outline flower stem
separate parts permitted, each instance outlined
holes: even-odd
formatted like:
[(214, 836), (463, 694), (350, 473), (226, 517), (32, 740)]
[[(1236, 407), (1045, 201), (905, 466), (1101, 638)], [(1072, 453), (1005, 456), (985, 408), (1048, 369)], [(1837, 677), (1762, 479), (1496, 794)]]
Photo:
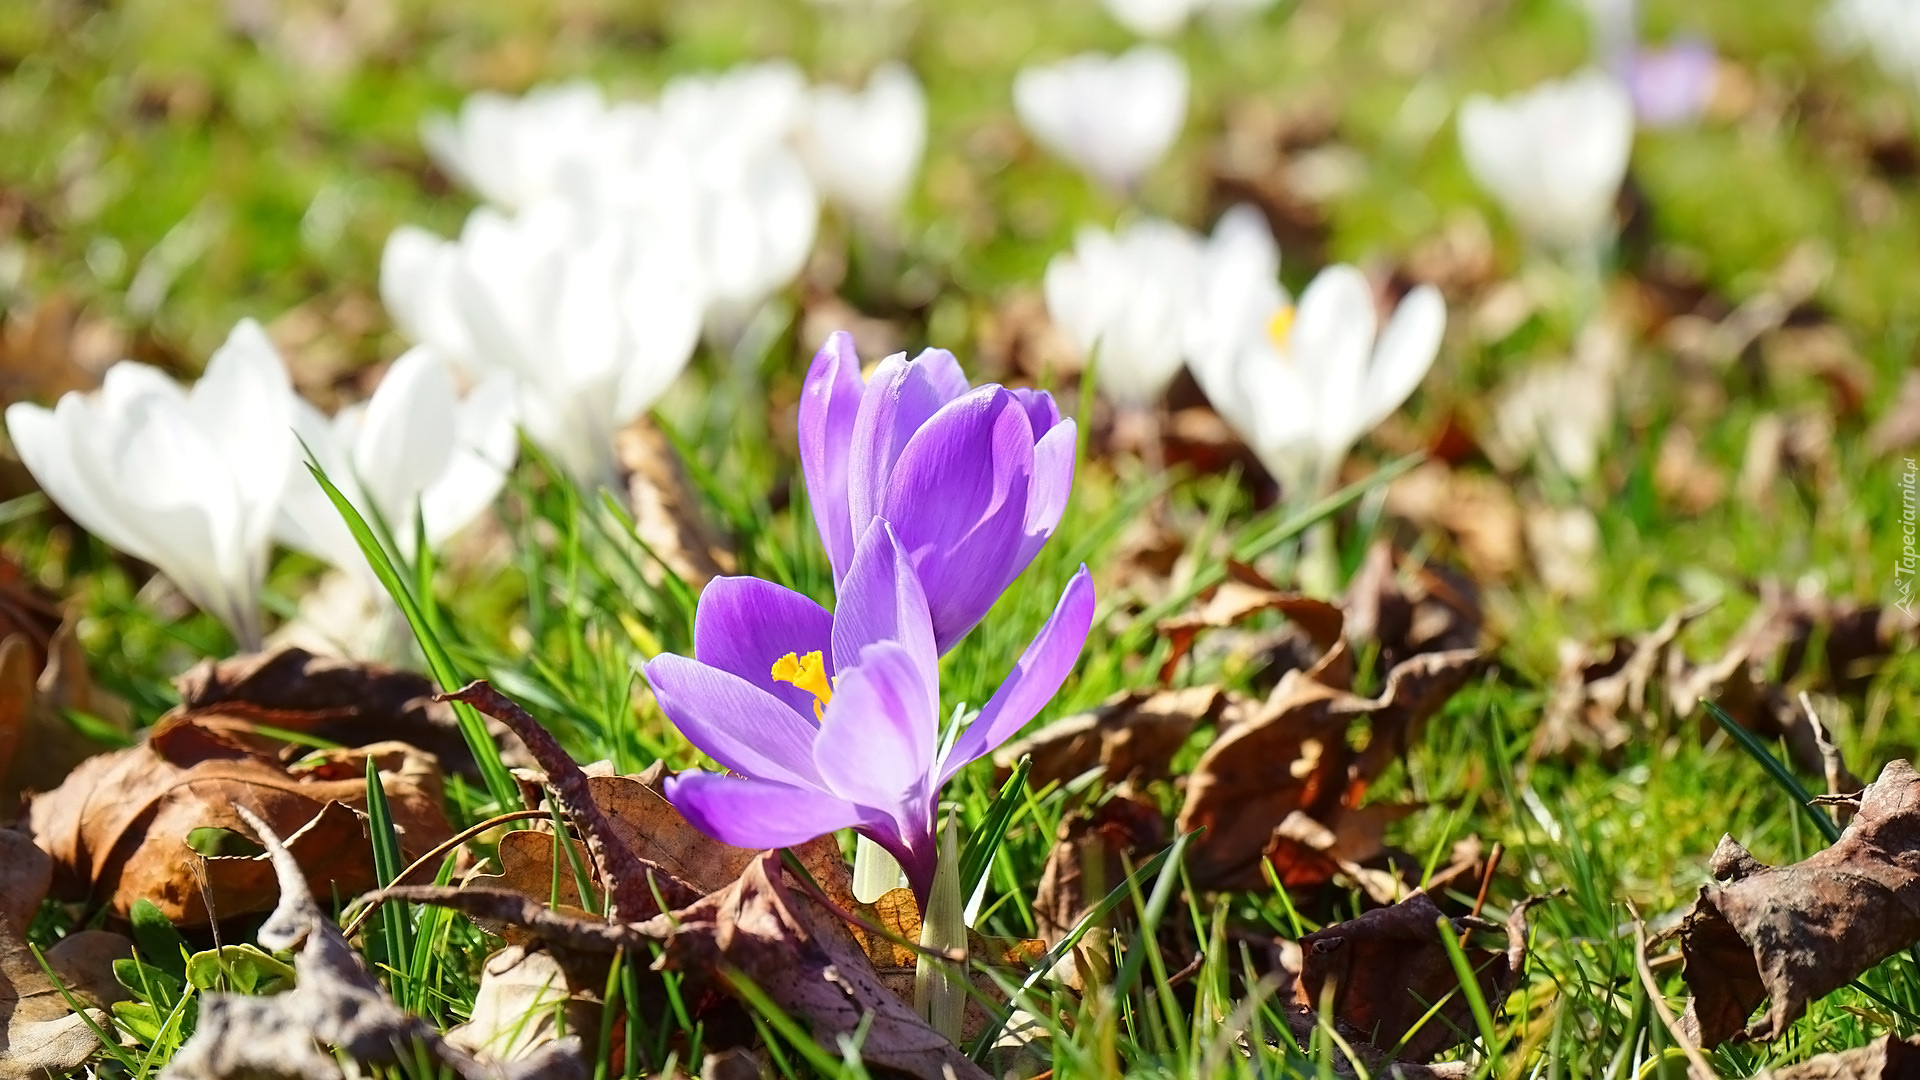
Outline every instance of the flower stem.
[[(964, 951), (967, 941), (955, 819), (950, 814), (940, 836), (940, 856), (922, 923), (920, 945), (926, 949), (942, 951)], [(965, 1005), (964, 968), (949, 961), (935, 960), (923, 955), (918, 961), (915, 978), (915, 1007), (934, 1029), (954, 1043), (959, 1042)]]

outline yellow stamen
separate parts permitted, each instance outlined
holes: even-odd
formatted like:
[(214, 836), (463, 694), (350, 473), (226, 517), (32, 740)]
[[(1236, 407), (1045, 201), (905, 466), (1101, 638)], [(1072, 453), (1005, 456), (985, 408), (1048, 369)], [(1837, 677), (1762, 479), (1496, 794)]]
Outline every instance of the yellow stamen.
[(770, 675), (775, 681), (789, 683), (813, 695), (816, 699), (813, 708), (817, 720), (823, 720), (823, 708), (832, 699), (833, 689), (825, 671), (822, 653), (816, 650), (808, 653), (803, 656), (790, 652), (775, 662)]
[(1283, 353), (1287, 352), (1291, 332), (1295, 321), (1296, 309), (1291, 305), (1285, 305), (1275, 312), (1268, 323), (1267, 332), (1272, 343)]

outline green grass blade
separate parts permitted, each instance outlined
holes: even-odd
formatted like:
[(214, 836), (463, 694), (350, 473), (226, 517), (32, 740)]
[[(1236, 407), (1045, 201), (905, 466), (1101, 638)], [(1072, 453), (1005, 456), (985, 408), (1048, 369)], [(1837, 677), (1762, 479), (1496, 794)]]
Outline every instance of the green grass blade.
[(1813, 797), (1794, 775), (1772, 753), (1754, 734), (1736, 721), (1716, 703), (1702, 700), (1702, 704), (1709, 710), (1720, 727), (1766, 770), (1774, 781), (1793, 798), (1795, 802), (1813, 822), (1829, 844), (1839, 840), (1840, 830), (1832, 818), (1812, 802)]

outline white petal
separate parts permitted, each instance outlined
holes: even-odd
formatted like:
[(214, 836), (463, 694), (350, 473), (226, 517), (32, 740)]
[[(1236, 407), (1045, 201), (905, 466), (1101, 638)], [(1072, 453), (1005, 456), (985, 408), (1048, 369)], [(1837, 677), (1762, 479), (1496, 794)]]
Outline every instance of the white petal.
[(1376, 425), (1406, 401), (1431, 367), (1441, 344), (1446, 320), (1445, 304), (1438, 291), (1429, 285), (1421, 285), (1405, 296), (1384, 329), (1376, 346), (1364, 393), (1368, 428)]
[(1322, 270), (1303, 292), (1287, 348), (1293, 362), (1314, 395), (1317, 415), (1315, 424), (1322, 446), (1330, 458), (1339, 456), (1359, 437), (1363, 406), (1362, 395), (1378, 323), (1371, 289), (1361, 271), (1341, 263)]
[(448, 467), (421, 496), (421, 511), (429, 544), (439, 544), (480, 515), (496, 499), (516, 455), (514, 387), (509, 377), (499, 376), (475, 387), (458, 406), (458, 432)]
[(372, 505), (406, 551), (414, 531), (414, 512), (421, 495), (449, 466), (455, 438), (455, 391), (452, 375), (444, 361), (426, 347), (416, 347), (396, 360), (369, 401), (361, 421), (359, 437), (352, 449), (352, 467)]

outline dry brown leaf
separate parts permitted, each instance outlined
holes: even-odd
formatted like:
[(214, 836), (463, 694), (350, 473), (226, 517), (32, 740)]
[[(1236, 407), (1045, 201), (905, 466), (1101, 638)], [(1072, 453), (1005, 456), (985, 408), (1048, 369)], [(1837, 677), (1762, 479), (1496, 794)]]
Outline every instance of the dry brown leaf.
[(0, 821), (14, 818), (28, 792), (55, 786), (78, 764), (105, 749), (66, 717), (69, 710), (89, 715), (114, 731), (130, 733), (130, 714), (124, 702), (96, 686), (71, 624), (62, 624), (43, 642), (32, 628), (15, 632), (0, 643)]
[(700, 500), (672, 443), (651, 419), (643, 415), (615, 434), (615, 455), (625, 483), (636, 534), (653, 555), (644, 569), (650, 581), (659, 583), (662, 566), (680, 578), (697, 594), (712, 578), (732, 573), (735, 566), (732, 542), (707, 519)]
[[(202, 662), (173, 680), (182, 702), (165, 717), (231, 718), (314, 735), (348, 746), (391, 741), (405, 742), (435, 756), (443, 771), (478, 781), (479, 769), (450, 706), (433, 699), (439, 687), (421, 674), (370, 663), (316, 655), (298, 647)], [(489, 721), (489, 731), (510, 766), (531, 762), (520, 740), (497, 721)]]
[(1204, 629), (1229, 627), (1262, 612), (1278, 611), (1300, 629), (1322, 655), (1333, 648), (1341, 637), (1344, 618), (1340, 609), (1325, 601), (1278, 589), (1250, 567), (1229, 561), (1228, 578), (1204, 594), (1199, 608), (1159, 622), (1155, 628), (1168, 642), (1171, 649), (1159, 672), (1162, 683), (1170, 683), (1179, 663), (1191, 649), (1196, 636)]
[[(57, 987), (49, 980), (28, 948), (27, 931), (52, 882), (53, 861), (23, 833), (0, 828), (0, 1080), (34, 1080), (67, 1074), (85, 1062), (100, 1046), (87, 1021), (103, 1028), (111, 1021), (95, 1008), (86, 1017), (72, 1012)], [(100, 931), (80, 931), (64, 938), (43, 954), (68, 990), (89, 1006), (106, 1006), (127, 996), (111, 970), (113, 961), (131, 955), (132, 943), (119, 935)]]
[(393, 814), (402, 850), (411, 858), (424, 853), (452, 833), (441, 809), (442, 781), (434, 759), (401, 742), (317, 753), (290, 766), (273, 754), (279, 743), (258, 735), (245, 723), (210, 717), (181, 717), (158, 725), (136, 746), (88, 759), (55, 790), (33, 798), (29, 814), (35, 838), (57, 862), (65, 887), (125, 914), (137, 898), (151, 899), (175, 924), (206, 921), (208, 894), (220, 919), (271, 908), (275, 893), (271, 867), (256, 858), (227, 855), (202, 857), (189, 846), (189, 835), (202, 828), (242, 832), (241, 808), (255, 810), (289, 835), (289, 844), (305, 855), (316, 886), (330, 894), (356, 894), (374, 885), (372, 857), (359, 812), (366, 803), (365, 763), (374, 760)]
[(1913, 1080), (1920, 1075), (1920, 1035), (1903, 1041), (1885, 1034), (1868, 1045), (1834, 1053), (1822, 1054), (1797, 1064), (1770, 1070), (1763, 1070), (1759, 1075), (1766, 1080)]
[(734, 885), (636, 929), (659, 932), (668, 939), (662, 962), (677, 969), (713, 973), (731, 970), (752, 981), (772, 1002), (803, 1023), (830, 1054), (840, 1054), (838, 1040), (866, 1027), (861, 1057), (871, 1066), (929, 1080), (985, 1080), (987, 1074), (923, 1020), (880, 979), (861, 948), (837, 916), (788, 885), (777, 854), (768, 853), (757, 858)]
[(69, 295), (57, 293), (46, 296), (29, 309), (0, 312), (0, 402), (50, 403), (66, 393), (96, 388), (108, 366), (128, 355), (128, 339), (122, 327), (84, 311)]
[(1136, 690), (1117, 693), (1092, 712), (1062, 718), (1025, 737), (1004, 745), (993, 756), (1002, 782), (1022, 756), (1033, 758), (1028, 782), (1037, 789), (1053, 782), (1064, 783), (1096, 767), (1105, 767), (1107, 780), (1116, 783), (1130, 778), (1142, 782), (1166, 777), (1175, 755), (1198, 725), (1218, 722), (1233, 696), (1217, 687), (1205, 686), (1170, 690)]
[(1462, 559), (1480, 581), (1510, 577), (1524, 566), (1521, 511), (1508, 484), (1485, 473), (1451, 469), (1441, 461), (1428, 461), (1393, 481), (1387, 489), (1386, 511), (1420, 526), (1437, 528), (1450, 536)]
[(1373, 545), (1351, 581), (1342, 602), (1347, 640), (1357, 644), (1372, 643), (1378, 646), (1377, 670), (1390, 670), (1415, 655), (1479, 647), (1484, 618), (1478, 588), (1470, 578), (1453, 568), (1431, 563), (1411, 564), (1384, 540)]
[[(1462, 1033), (1476, 1031), (1471, 1011), (1441, 933), (1451, 934), (1462, 945), (1488, 1005), (1497, 1010), (1522, 974), (1526, 956), (1526, 904), (1516, 908), (1505, 929), (1505, 949), (1493, 949), (1471, 942), (1471, 932), (1501, 931), (1501, 926), (1473, 918), (1447, 920), (1426, 893), (1416, 893), (1402, 901), (1308, 935), (1300, 940), (1301, 968), (1295, 987), (1295, 1002), (1316, 1009), (1331, 994), (1333, 1015), (1347, 1028), (1362, 1035), (1375, 1048), (1401, 1047), (1400, 1058), (1421, 1063), (1462, 1041)], [(1425, 1017), (1437, 1001), (1452, 995), (1432, 1018)]]
[(1562, 642), (1560, 653), (1561, 665), (1529, 754), (1534, 758), (1565, 753), (1577, 747), (1611, 751), (1625, 745), (1633, 734), (1628, 722), (1646, 726), (1652, 704), (1648, 691), (1660, 685), (1656, 680), (1666, 672), (1680, 632), (1715, 605), (1702, 604), (1676, 612), (1652, 632), (1613, 639), (1603, 653), (1572, 642)]
[(1661, 442), (1653, 474), (1653, 484), (1656, 492), (1683, 514), (1698, 514), (1720, 503), (1725, 496), (1728, 484), (1725, 472), (1701, 456), (1696, 438), (1690, 429), (1677, 424), (1668, 428)]
[(603, 1009), (596, 986), (573, 985), (567, 969), (552, 953), (510, 946), (489, 956), (484, 963), (469, 1021), (447, 1031), (446, 1042), (482, 1061), (515, 1062), (537, 1057), (565, 1036), (574, 1036), (587, 1045), (594, 1045)]
[[(1257, 711), (1224, 728), (1193, 770), (1177, 826), (1182, 834), (1204, 828), (1190, 847), (1188, 865), (1197, 887), (1261, 889), (1265, 883), (1261, 867), (1276, 828), (1297, 810), (1330, 825), (1336, 811), (1357, 809), (1369, 783), (1409, 744), (1417, 731), (1478, 668), (1479, 654), (1471, 649), (1418, 655), (1392, 670), (1381, 698), (1371, 700), (1327, 685), (1303, 672), (1289, 672)], [(1370, 722), (1370, 739), (1364, 751), (1351, 745), (1350, 732), (1362, 717)]]
[(319, 908), (306, 884), (308, 875), (270, 827), (243, 809), (239, 816), (267, 850), (280, 896), (257, 936), (262, 947), (273, 950), (297, 948), (295, 988), (279, 994), (257, 997), (211, 992), (202, 997), (196, 1030), (169, 1063), (167, 1075), (176, 1080), (345, 1080), (349, 1076), (336, 1053), (357, 1065), (395, 1065), (404, 1058), (411, 1065), (416, 1049), (463, 1080), (567, 1080), (588, 1075), (573, 1037), (544, 1044), (519, 1061), (487, 1065), (451, 1045), (428, 1024), (400, 1010), (381, 988), (330, 918)]
[[(1709, 865), (1717, 884), (1705, 885), (1680, 930), (1686, 980), (1694, 995), (1685, 1020), (1696, 1029), (1702, 1046), (1710, 1048), (1734, 1039), (1768, 1041), (1778, 1037), (1818, 999), (1920, 939), (1920, 777), (1905, 760), (1893, 760), (1863, 794), (1858, 814), (1836, 843), (1799, 863), (1773, 868), (1759, 862), (1729, 836), (1723, 838)], [(1771, 1000), (1766, 1015), (1749, 1024), (1748, 1017), (1763, 1000)]]
[(1062, 821), (1042, 872), (1034, 898), (1035, 925), (1042, 938), (1055, 945), (1063, 939), (1110, 890), (1125, 880), (1128, 864), (1139, 866), (1167, 844), (1165, 819), (1157, 806), (1145, 799), (1121, 791), (1090, 813), (1075, 813)]
[(1903, 379), (1897, 398), (1869, 431), (1865, 443), (1867, 454), (1876, 458), (1920, 444), (1920, 371), (1909, 371)]

